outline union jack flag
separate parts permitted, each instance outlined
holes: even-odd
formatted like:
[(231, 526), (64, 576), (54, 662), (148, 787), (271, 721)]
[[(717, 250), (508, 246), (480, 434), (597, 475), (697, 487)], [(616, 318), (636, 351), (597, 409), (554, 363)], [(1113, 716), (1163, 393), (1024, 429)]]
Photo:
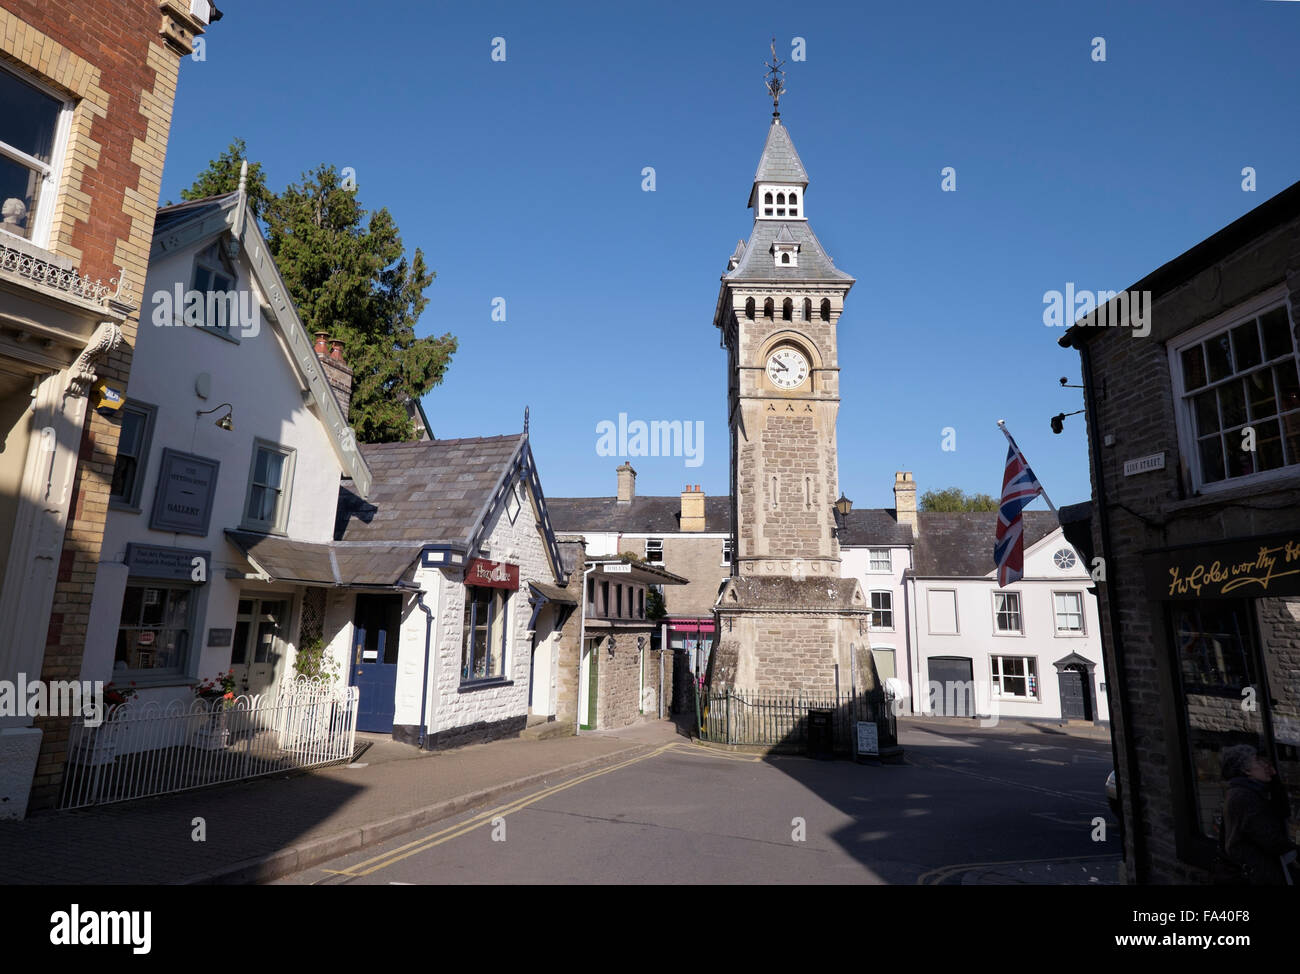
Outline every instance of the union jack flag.
[(993, 553), (998, 572), (998, 587), (1005, 587), (1023, 577), (1023, 561), (1024, 543), (1022, 510), (1044, 490), (1008, 433), (1010, 444), (1007, 457)]

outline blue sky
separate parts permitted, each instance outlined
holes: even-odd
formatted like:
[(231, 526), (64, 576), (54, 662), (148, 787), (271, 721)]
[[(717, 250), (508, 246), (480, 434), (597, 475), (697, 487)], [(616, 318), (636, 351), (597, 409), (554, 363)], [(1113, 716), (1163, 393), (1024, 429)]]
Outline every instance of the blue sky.
[[(689, 481), (716, 495), (728, 492), (725, 356), (711, 320), (726, 259), (753, 224), (745, 205), (772, 112), (762, 84), (770, 37), (787, 63), (782, 115), (810, 176), (806, 215), (837, 265), (857, 278), (839, 325), (842, 404), (838, 430), (841, 489), (859, 506), (892, 506), (893, 471), (912, 469), (921, 490), (949, 486), (997, 494), (1006, 446), (994, 423), (1003, 417), (1057, 505), (1090, 495), (1083, 416), (1053, 436), (1048, 418), (1077, 408), (1078, 354), (1057, 347), (1061, 331), (1042, 324), (1046, 290), (1123, 289), (1300, 178), (1300, 134), (1294, 112), (1300, 3), (1268, 0), (875, 4), (871, 3), (457, 3), (228, 0), (206, 39), (206, 61), (183, 61), (161, 199), (174, 200), (211, 158), (241, 136), (276, 190), (321, 161), (354, 168), (363, 205), (392, 211), (408, 248), (421, 247), (436, 275), (418, 334), (454, 333), (461, 343), (445, 382), (424, 399), (439, 438), (516, 432), (526, 403), (544, 489), (553, 496), (613, 494), (618, 459), (596, 455), (597, 424), (606, 419), (702, 421), (703, 464), (688, 468), (684, 458), (634, 458), (640, 494), (674, 493)], [(1255, 167), (1258, 191), (1242, 192), (1242, 168)], [(956, 169), (957, 192), (941, 192), (943, 167)], [(805, 38), (806, 61), (790, 62), (793, 38)], [(1105, 38), (1106, 62), (1092, 60), (1092, 37)], [(656, 191), (641, 190), (644, 166), (656, 169)], [(505, 38), (505, 62), (491, 60), (493, 37)], [(506, 299), (506, 322), (491, 320), (495, 297)], [(956, 429), (956, 450), (941, 450), (944, 427)]]

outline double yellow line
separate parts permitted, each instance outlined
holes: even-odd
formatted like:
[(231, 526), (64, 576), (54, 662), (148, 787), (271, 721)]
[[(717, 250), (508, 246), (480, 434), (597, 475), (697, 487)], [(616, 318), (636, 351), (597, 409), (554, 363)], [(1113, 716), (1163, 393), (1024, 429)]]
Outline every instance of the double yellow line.
[(453, 825), (341, 870), (321, 870), (326, 873), (354, 878), (364, 877), (419, 853), (466, 834), (498, 818), (503, 818), (548, 797), (593, 779), (628, 767), (678, 747), (674, 742), (623, 762), (585, 774), (561, 784), (551, 787), (477, 815), (465, 822)]

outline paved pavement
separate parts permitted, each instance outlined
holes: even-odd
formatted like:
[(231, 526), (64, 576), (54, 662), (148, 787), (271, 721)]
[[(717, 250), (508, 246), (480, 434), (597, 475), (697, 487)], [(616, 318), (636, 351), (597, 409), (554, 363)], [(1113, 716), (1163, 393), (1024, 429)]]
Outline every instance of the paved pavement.
[[(346, 849), (358, 848), (489, 801), (507, 791), (575, 774), (592, 766), (631, 755), (678, 736), (672, 723), (655, 721), (618, 732), (600, 732), (547, 740), (507, 740), (437, 752), (421, 752), (379, 735), (357, 735), (371, 747), (354, 764), (77, 811), (37, 814), (22, 822), (0, 822), (0, 883), (172, 884), (219, 881), (236, 882), (272, 878)], [(201, 818), (205, 841), (195, 840)]]
[[(1114, 881), (1117, 843), (1094, 844), (1087, 835), (1093, 817), (1107, 814), (1100, 789), (1110, 762), (1108, 745), (1083, 732), (1018, 725), (981, 730), (970, 721), (902, 720), (899, 734), (909, 753), (904, 766), (865, 766), (792, 757), (725, 755), (693, 744), (669, 722), (649, 722), (626, 730), (539, 741), (511, 740), (424, 754), (377, 735), (361, 735), (371, 746), (352, 765), (74, 812), (40, 814), (20, 823), (0, 822), (0, 883), (141, 884), (268, 881), (335, 882), (753, 882), (1097, 883)], [(364, 878), (320, 871), (372, 860), (384, 864)], [(493, 818), (504, 821), (506, 842), (492, 844)], [(805, 839), (792, 841), (796, 818), (804, 819)], [(397, 848), (416, 852), (388, 864)]]
[[(520, 789), (507, 799), (283, 878), (280, 884), (357, 885), (448, 883), (586, 883), (1051, 884), (1102, 885), (1117, 881), (1118, 842), (1102, 791), (1110, 764), (1109, 745), (1086, 734), (1051, 734), (1023, 724), (981, 730), (968, 722), (903, 722), (899, 734), (909, 753), (903, 765), (857, 765), (787, 756), (754, 756), (720, 752), (676, 740), (551, 787)], [(1098, 842), (1098, 820), (1105, 826), (1105, 840)]]

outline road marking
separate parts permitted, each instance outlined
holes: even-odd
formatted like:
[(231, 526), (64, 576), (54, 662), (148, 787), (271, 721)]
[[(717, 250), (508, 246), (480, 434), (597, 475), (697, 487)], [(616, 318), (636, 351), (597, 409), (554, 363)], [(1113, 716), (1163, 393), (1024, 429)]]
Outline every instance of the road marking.
[(1091, 856), (1014, 860), (962, 864), (941, 867), (922, 874), (916, 881), (916, 885), (938, 885), (955, 874), (981, 868), (1057, 863), (1103, 861), (1117, 859), (1118, 855), (1107, 855), (1105, 856)]
[[(1003, 778), (982, 774), (976, 772), (939, 763), (931, 759), (915, 757), (911, 759), (920, 767), (949, 771), (992, 782), (1030, 790), (1059, 797), (1067, 798), (1075, 801), (1079, 800), (1079, 795)], [(1090, 804), (1105, 805), (1105, 800), (1096, 797)]]
[(564, 783), (550, 787), (477, 815), (466, 822), (453, 825), (341, 870), (320, 870), (328, 874), (357, 878), (365, 876), (474, 830), (498, 817), (502, 818), (552, 795), (600, 776), (612, 773), (661, 754), (678, 746), (675, 742), (607, 768), (587, 773)]
[(727, 760), (749, 763), (760, 763), (765, 756), (761, 755), (754, 756), (739, 754), (733, 754), (717, 751), (704, 744), (693, 742), (689, 745), (678, 742), (667, 746), (671, 748), (677, 748), (681, 754), (699, 757), (715, 757)]

